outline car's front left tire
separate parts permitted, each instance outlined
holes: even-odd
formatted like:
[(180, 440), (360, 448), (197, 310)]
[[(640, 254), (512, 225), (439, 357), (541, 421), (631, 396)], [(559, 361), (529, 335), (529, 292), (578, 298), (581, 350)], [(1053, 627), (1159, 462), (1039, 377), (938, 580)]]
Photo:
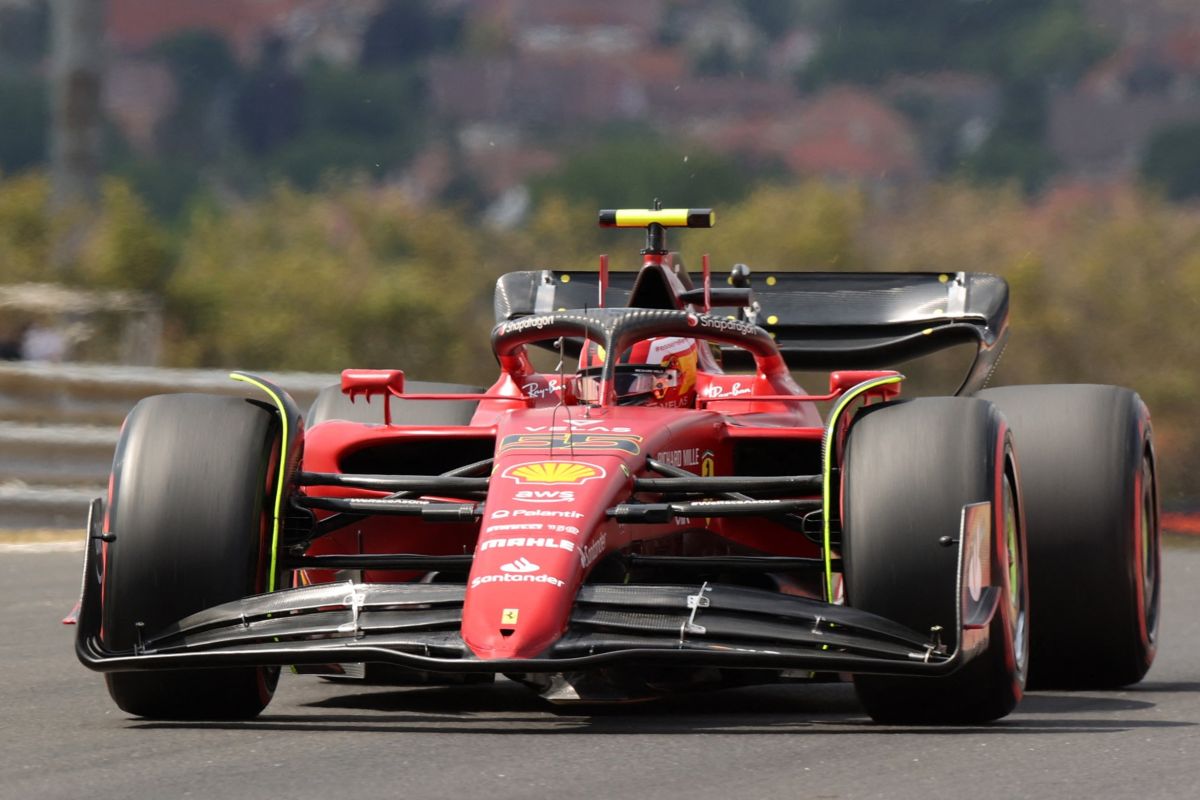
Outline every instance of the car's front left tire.
[[(106, 528), (115, 538), (103, 546), (101, 643), (110, 651), (132, 651), (142, 637), (149, 637), (189, 614), (266, 590), (269, 540), (281, 428), (274, 411), (242, 398), (190, 394), (150, 396), (137, 404), (126, 419), (114, 458)], [(241, 667), (216, 669), (115, 672), (105, 674), (109, 693), (120, 709), (137, 716), (159, 719), (237, 719), (257, 716), (270, 701), (279, 675), (279, 668)]]
[(1029, 651), (1025, 544), (1016, 461), (1007, 424), (992, 404), (976, 399), (949, 397), (898, 402), (871, 407), (860, 412), (849, 432), (843, 465), (842, 550), (847, 604), (886, 617), (923, 634), (938, 626), (946, 631), (947, 643), (957, 639), (957, 548), (946, 545), (959, 539), (965, 505), (988, 502), (991, 512), (990, 585), (1002, 589), (999, 603), (990, 623), (987, 649), (955, 672), (945, 677), (854, 676), (857, 695), (872, 718), (884, 723), (975, 724), (1000, 718), (1010, 713), (1022, 696)]

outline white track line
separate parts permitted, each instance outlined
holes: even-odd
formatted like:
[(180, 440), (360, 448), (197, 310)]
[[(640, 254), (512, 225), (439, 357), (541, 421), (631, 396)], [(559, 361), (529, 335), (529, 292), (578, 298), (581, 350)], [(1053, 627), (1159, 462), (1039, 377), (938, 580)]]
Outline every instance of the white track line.
[(82, 538), (78, 541), (54, 541), (19, 543), (0, 543), (0, 554), (32, 554), (56, 552), (78, 552), (83, 550)]

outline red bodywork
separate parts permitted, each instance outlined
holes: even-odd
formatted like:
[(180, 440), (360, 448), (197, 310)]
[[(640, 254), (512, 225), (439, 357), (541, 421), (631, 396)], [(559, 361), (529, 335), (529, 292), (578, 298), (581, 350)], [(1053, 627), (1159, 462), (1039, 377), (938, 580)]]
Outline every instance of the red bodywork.
[[(595, 566), (612, 554), (711, 556), (750, 554), (819, 558), (822, 547), (798, 532), (760, 517), (682, 518), (659, 524), (623, 524), (606, 513), (632, 496), (634, 478), (648, 474), (648, 457), (702, 476), (742, 474), (751, 458), (758, 475), (795, 475), (798, 464), (819, 465), (824, 428), (817, 403), (837, 399), (847, 388), (885, 372), (833, 373), (829, 395), (808, 396), (794, 383), (779, 353), (757, 353), (754, 374), (724, 374), (708, 347), (701, 347), (697, 408), (674, 408), (577, 404), (563, 376), (536, 372), (523, 345), (497, 354), (502, 373), (484, 395), (404, 395), (401, 372), (349, 370), (343, 374), (343, 392), (359, 401), (383, 402), (389, 423), (391, 397), (414, 401), (478, 399), (478, 405), (469, 426), (371, 425), (335, 420), (319, 423), (305, 433), (304, 468), (308, 472), (345, 473), (347, 460), (362, 452), (403, 452), (403, 460), (385, 465), (392, 474), (420, 472), (419, 455), (465, 445), (495, 458), (481, 519), (475, 523), (433, 523), (414, 518), (373, 517), (312, 542), (308, 554), (371, 553), (472, 554), (460, 632), (468, 648), (480, 659), (539, 658), (567, 631), (575, 595)], [(384, 497), (387, 493), (311, 485), (304, 493), (323, 497)], [(366, 583), (419, 580), (424, 573), (368, 570), (361, 576)], [(678, 295), (685, 289), (660, 255), (648, 254), (644, 269), (659, 270)], [(820, 584), (777, 586), (781, 592), (822, 597)], [(333, 570), (306, 569), (301, 582), (321, 583), (336, 579)], [(894, 396), (899, 387), (887, 384), (863, 396), (865, 402)]]

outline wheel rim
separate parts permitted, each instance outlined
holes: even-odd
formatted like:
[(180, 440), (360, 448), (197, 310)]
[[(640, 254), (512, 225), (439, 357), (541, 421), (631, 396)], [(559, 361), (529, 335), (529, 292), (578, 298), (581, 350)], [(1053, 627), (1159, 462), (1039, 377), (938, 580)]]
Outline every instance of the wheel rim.
[(1006, 546), (1008, 587), (1009, 616), (1017, 674), (1024, 676), (1028, 649), (1026, 645), (1026, 602), (1024, 562), (1021, 546), (1018, 515), (1010, 476), (1006, 474), (1003, 481), (1002, 520)]
[(1158, 543), (1157, 505), (1155, 496), (1153, 466), (1148, 454), (1143, 457), (1141, 477), (1140, 561), (1142, 586), (1142, 611), (1146, 634), (1149, 640), (1153, 641), (1156, 629), (1158, 582), (1158, 565), (1157, 561)]

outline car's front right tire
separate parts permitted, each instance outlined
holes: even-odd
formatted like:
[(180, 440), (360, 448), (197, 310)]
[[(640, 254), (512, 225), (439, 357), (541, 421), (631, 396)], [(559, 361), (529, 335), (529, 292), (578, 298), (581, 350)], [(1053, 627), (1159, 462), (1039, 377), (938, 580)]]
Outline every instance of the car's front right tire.
[(1038, 688), (1082, 689), (1121, 687), (1143, 679), (1156, 654), (1161, 586), (1157, 480), (1150, 414), (1138, 395), (1127, 389), (1102, 384), (1003, 386), (978, 395), (997, 405), (1012, 425), (1023, 470), (1032, 577), (1031, 611), (1034, 621), (1030, 683)]

